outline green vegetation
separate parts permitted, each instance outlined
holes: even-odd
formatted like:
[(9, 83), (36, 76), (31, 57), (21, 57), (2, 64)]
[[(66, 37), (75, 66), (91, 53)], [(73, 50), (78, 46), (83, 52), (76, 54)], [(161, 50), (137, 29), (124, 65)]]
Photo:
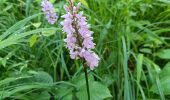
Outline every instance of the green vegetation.
[[(170, 0), (79, 0), (83, 5), (82, 10), (83, 10), (94, 33), (93, 37), (96, 44), (96, 49), (94, 50), (101, 58), (99, 66), (93, 70), (88, 70), (88, 74), (90, 90), (91, 100), (170, 100), (170, 19)], [(59, 23), (63, 20), (60, 16), (57, 22), (53, 25), (48, 24), (41, 12), (40, 0), (1, 0), (0, 3), (0, 100), (87, 100), (86, 83), (81, 62), (78, 60), (72, 60), (69, 55), (68, 50), (65, 48), (65, 44), (63, 40), (65, 36), (62, 31), (62, 27)], [(59, 16), (64, 14), (63, 6), (66, 2), (66, 0), (50, 0), (54, 5)]]

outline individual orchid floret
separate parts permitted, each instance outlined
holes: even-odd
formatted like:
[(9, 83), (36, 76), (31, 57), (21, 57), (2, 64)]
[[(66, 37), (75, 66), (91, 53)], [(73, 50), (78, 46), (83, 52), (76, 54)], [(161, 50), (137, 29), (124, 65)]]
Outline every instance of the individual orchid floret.
[(79, 57), (83, 57), (86, 61), (92, 71), (96, 66), (98, 66), (99, 61), (100, 59), (97, 54), (96, 55), (93, 51), (82, 49), (79, 55), (81, 56)]
[(42, 0), (41, 4), (42, 8), (42, 12), (43, 11), (45, 15), (47, 20), (48, 20), (48, 23), (53, 24), (55, 23), (58, 17), (56, 13), (52, 4), (47, 0)]
[(64, 20), (62, 23), (63, 27), (63, 30), (66, 34), (67, 32), (67, 37), (64, 41), (66, 42), (66, 47), (69, 49), (70, 53), (70, 57), (73, 59), (82, 59), (86, 61), (86, 63), (90, 68), (92, 71), (96, 66), (97, 68), (100, 59), (97, 54), (92, 51), (95, 47), (95, 43), (93, 42), (93, 38), (92, 36), (93, 32), (89, 30), (89, 26), (90, 26), (87, 22), (87, 20), (85, 16), (83, 16), (83, 12), (79, 12), (79, 10), (81, 5), (79, 2), (77, 6), (74, 6), (72, 2), (70, 0), (70, 5), (69, 7), (65, 5), (64, 8), (66, 12), (66, 14), (65, 14), (61, 17), (65, 19)]

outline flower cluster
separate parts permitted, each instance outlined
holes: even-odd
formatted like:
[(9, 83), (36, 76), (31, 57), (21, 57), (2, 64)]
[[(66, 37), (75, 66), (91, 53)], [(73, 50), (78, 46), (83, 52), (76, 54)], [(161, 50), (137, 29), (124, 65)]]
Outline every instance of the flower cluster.
[(67, 37), (64, 41), (66, 42), (66, 45), (70, 52), (70, 55), (72, 59), (76, 59), (80, 58), (84, 59), (92, 71), (96, 66), (97, 68), (100, 59), (97, 54), (96, 54), (91, 50), (95, 48), (95, 43), (93, 43), (93, 38), (92, 36), (93, 32), (89, 30), (89, 24), (85, 21), (87, 21), (85, 16), (83, 16), (83, 12), (79, 12), (79, 9), (81, 5), (79, 2), (77, 6), (74, 6), (70, 1), (70, 5), (69, 7), (65, 5), (64, 8), (66, 12), (66, 14), (61, 17), (65, 19), (64, 20), (62, 23), (63, 27), (63, 30), (66, 34), (67, 32)]
[(57, 14), (55, 12), (53, 5), (47, 0), (42, 0), (41, 5), (43, 7), (42, 10), (46, 16), (46, 18), (48, 21), (48, 23), (53, 24), (56, 22), (57, 18)]

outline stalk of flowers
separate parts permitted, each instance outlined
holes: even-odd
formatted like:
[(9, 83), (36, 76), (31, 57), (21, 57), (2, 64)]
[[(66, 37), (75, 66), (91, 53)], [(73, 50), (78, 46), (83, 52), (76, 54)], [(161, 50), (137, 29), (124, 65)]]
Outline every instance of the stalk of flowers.
[(43, 11), (45, 15), (47, 20), (48, 20), (48, 23), (53, 24), (55, 23), (58, 17), (56, 13), (52, 4), (47, 0), (42, 0), (41, 4), (42, 8), (42, 12)]
[(66, 12), (66, 14), (61, 17), (65, 19), (64, 20), (62, 23), (63, 27), (63, 30), (66, 34), (67, 32), (67, 37), (64, 41), (66, 42), (66, 47), (69, 49), (70, 53), (70, 57), (73, 59), (80, 59), (78, 58), (85, 60), (87, 64), (90, 68), (92, 71), (96, 66), (97, 68), (100, 59), (96, 53), (91, 50), (95, 48), (95, 43), (93, 43), (93, 38), (92, 36), (93, 32), (89, 30), (89, 26), (90, 26), (87, 22), (87, 20), (85, 16), (83, 16), (83, 12), (81, 10), (79, 13), (79, 10), (81, 5), (79, 2), (77, 6), (74, 6), (71, 0), (69, 0), (69, 2), (70, 6), (65, 5), (64, 8)]

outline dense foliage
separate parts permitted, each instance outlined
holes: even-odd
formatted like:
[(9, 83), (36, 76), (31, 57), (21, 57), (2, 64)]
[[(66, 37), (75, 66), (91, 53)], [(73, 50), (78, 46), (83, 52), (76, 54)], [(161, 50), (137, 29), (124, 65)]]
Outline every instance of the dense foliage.
[[(81, 8), (91, 25), (91, 28), (94, 32), (93, 36), (96, 44), (94, 51), (98, 54), (101, 59), (98, 67), (93, 70), (88, 69), (89, 86), (90, 88), (91, 100), (170, 100), (170, 34), (169, 36), (170, 28), (170, 0), (74, 0), (77, 2), (81, 2), (83, 6)], [(63, 32), (60, 22), (64, 20), (60, 16), (65, 13), (62, 5), (66, 4), (66, 0), (50, 0), (54, 5), (56, 11), (59, 17), (57, 21), (54, 25), (50, 25), (44, 17), (41, 10), (41, 0), (0, 0), (0, 100), (87, 100), (86, 83), (82, 65), (80, 60), (72, 60), (69, 55), (69, 51), (65, 48), (65, 44), (63, 40), (66, 36)]]

